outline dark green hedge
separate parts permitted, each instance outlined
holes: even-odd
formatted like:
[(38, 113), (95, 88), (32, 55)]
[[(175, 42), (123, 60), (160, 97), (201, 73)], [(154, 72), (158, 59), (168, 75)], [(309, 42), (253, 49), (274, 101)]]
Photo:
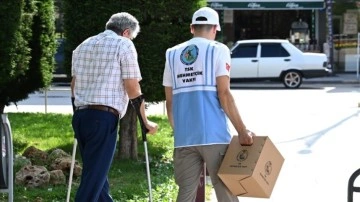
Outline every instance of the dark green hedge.
[(15, 103), (28, 97), (28, 94), (47, 86), (50, 84), (54, 67), (54, 56), (56, 49), (54, 22), (54, 9), (52, 0), (43, 0), (39, 1), (29, 0), (14, 0), (12, 1), (3, 1), (0, 5), (0, 97), (0, 113), (2, 113), (4, 106), (8, 105), (13, 102)]
[(54, 7), (53, 0), (43, 0), (39, 1), (36, 1), (36, 7), (37, 11), (34, 17), (32, 31), (33, 29), (33, 35), (31, 41), (30, 40), (31, 54), (32, 58), (30, 62), (30, 67), (27, 78), (31, 78), (31, 82), (33, 87), (40, 88), (51, 84), (55, 63), (54, 57), (56, 50), (55, 30)]
[(3, 1), (0, 5), (0, 47), (0, 90), (5, 87), (8, 82), (20, 75), (23, 75), (27, 69), (30, 58), (30, 50), (28, 46), (28, 41), (31, 35), (31, 31), (32, 11), (31, 5), (29, 6), (25, 6), (26, 1), (22, 0), (16, 0), (12, 1)]
[(64, 0), (64, 30), (66, 39), (65, 54), (65, 66), (69, 75), (71, 68), (71, 54), (78, 44), (88, 37), (104, 31), (105, 24), (111, 15), (118, 12), (128, 12), (136, 17), (140, 23), (141, 30), (134, 42), (138, 52), (140, 66), (143, 78), (141, 82), (142, 90), (146, 97), (146, 101), (157, 102), (165, 99), (162, 83), (162, 79), (165, 60), (165, 55), (166, 49), (191, 38), (191, 36), (189, 28), (193, 12), (201, 6), (207, 3), (203, 0), (149, 0), (145, 1), (131, 0), (126, 1), (112, 0), (105, 1), (97, 0), (80, 1)]

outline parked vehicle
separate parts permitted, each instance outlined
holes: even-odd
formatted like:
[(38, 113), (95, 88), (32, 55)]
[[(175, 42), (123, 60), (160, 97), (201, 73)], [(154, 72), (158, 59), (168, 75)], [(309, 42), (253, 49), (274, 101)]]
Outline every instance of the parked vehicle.
[(231, 66), (230, 77), (232, 82), (237, 81), (262, 81), (266, 80), (273, 81), (282, 82), (286, 88), (298, 88), (302, 85), (303, 78), (311, 78), (328, 76), (331, 72), (331, 70), (327, 68), (328, 63), (327, 56), (322, 53), (309, 53), (303, 52), (287, 40), (277, 39), (261, 39), (257, 40), (245, 40), (237, 41), (231, 49)]

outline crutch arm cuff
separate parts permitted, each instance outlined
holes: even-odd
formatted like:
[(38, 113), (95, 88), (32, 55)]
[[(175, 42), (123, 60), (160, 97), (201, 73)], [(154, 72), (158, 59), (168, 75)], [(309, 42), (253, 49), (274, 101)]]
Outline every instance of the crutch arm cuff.
[[(145, 98), (143, 94), (139, 95), (138, 97), (131, 99), (130, 100), (131, 104), (135, 107), (140, 107), (142, 102), (146, 99)], [(139, 109), (141, 108), (137, 108), (135, 109)]]
[[(146, 134), (148, 131), (148, 130), (145, 125), (144, 120), (146, 117), (142, 117), (141, 110), (140, 110), (142, 102), (146, 101), (145, 100), (144, 96), (142, 93), (141, 95), (133, 99), (130, 99), (130, 101), (136, 112), (139, 119), (140, 125), (141, 127), (143, 140), (146, 141)], [(143, 115), (145, 116), (145, 114)]]

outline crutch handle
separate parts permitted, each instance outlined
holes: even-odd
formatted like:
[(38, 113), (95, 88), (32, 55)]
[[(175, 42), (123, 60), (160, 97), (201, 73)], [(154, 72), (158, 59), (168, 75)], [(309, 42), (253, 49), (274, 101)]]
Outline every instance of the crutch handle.
[(141, 128), (142, 136), (143, 141), (147, 141), (147, 139), (146, 135), (149, 131), (146, 127), (142, 117), (140, 109), (141, 107), (141, 105), (144, 101), (144, 97), (145, 96), (141, 95), (136, 98), (132, 99), (131, 98), (131, 103), (133, 107), (134, 107), (140, 123)]
[(147, 141), (147, 137), (146, 135), (149, 131), (146, 127), (141, 115), (140, 111), (138, 112), (137, 113), (140, 124), (142, 133), (142, 139), (143, 141)]

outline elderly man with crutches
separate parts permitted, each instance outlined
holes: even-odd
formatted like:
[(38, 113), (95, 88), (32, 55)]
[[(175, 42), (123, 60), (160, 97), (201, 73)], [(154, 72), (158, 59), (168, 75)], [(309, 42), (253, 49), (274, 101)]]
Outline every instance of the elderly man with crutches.
[(109, 185), (107, 176), (114, 154), (116, 146), (118, 123), (119, 119), (125, 115), (129, 100), (132, 103), (140, 99), (137, 110), (141, 121), (150, 134), (154, 134), (157, 130), (157, 124), (148, 120), (145, 111), (145, 105), (139, 82), (142, 79), (137, 59), (137, 53), (134, 45), (132, 41), (137, 35), (140, 29), (139, 23), (135, 17), (125, 12), (121, 12), (111, 16), (105, 27), (105, 31), (94, 36), (90, 37), (83, 42), (73, 51), (72, 60), (72, 79), (71, 86), (75, 109), (72, 122), (76, 140), (75, 139), (74, 146), (78, 144), (83, 164), (82, 174), (80, 184), (76, 194), (75, 201), (82, 202), (113, 201), (109, 193)]

